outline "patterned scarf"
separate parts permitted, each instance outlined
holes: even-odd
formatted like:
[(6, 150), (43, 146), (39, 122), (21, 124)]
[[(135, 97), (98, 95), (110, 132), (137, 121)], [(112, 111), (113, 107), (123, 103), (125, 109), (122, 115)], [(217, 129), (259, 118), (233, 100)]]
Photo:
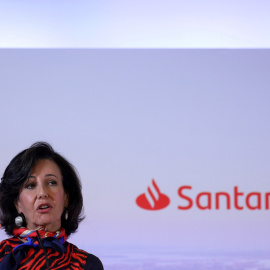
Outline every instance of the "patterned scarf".
[[(23, 242), (23, 243), (15, 247), (12, 252), (5, 256), (3, 260), (0, 263), (0, 270), (14, 270), (18, 269), (21, 261), (26, 257), (28, 249), (32, 247), (35, 248), (51, 248), (61, 253), (66, 253), (66, 249), (63, 245), (67, 238), (67, 234), (66, 236), (65, 231), (62, 227), (59, 231), (55, 232), (37, 231), (39, 232), (33, 230), (29, 230), (26, 228), (16, 228), (13, 232), (14, 236), (20, 238)], [(45, 256), (46, 258), (46, 250), (44, 250)], [(41, 246), (39, 245), (41, 240)]]

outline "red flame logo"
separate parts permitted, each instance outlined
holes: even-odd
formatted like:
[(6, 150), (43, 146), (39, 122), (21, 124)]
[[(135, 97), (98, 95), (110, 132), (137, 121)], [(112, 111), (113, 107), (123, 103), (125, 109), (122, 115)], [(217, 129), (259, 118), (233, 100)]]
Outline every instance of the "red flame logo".
[(147, 192), (142, 194), (138, 196), (136, 200), (136, 204), (140, 207), (147, 210), (159, 210), (164, 208), (168, 206), (170, 202), (170, 200), (168, 196), (164, 194), (161, 193), (159, 188), (156, 183), (154, 179), (152, 179), (152, 185), (151, 189), (150, 187), (147, 188)]

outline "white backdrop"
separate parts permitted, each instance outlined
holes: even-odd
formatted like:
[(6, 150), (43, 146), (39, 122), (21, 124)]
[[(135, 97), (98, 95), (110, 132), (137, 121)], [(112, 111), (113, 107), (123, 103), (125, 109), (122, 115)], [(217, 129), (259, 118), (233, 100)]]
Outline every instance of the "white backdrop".
[(26, 0), (22, 1), (0, 0), (0, 48), (16, 48), (270, 48), (270, 20), (269, 16), (270, 2), (266, 0), (223, 0), (219, 1), (211, 0), (169, 0), (165, 1), (155, 0), (131, 0), (127, 1), (119, 0), (110, 1), (66, 0), (48, 0), (44, 1)]
[[(250, 210), (246, 208), (240, 211), (234, 208), (227, 210), (223, 202), (220, 210), (200, 210), (195, 207), (185, 211), (177, 209), (183, 203), (177, 192), (179, 187), (185, 185), (191, 185), (193, 190), (184, 192), (193, 198), (200, 192), (207, 191), (214, 193), (220, 191), (228, 192), (232, 198), (234, 185), (245, 194), (256, 191), (262, 193), (269, 192), (269, 81), (270, 55), (268, 50), (92, 50), (0, 50), (0, 87), (1, 91), (0, 108), (1, 133), (0, 138), (0, 166), (1, 174), (13, 156), (36, 141), (43, 140), (48, 142), (75, 165), (82, 179), (86, 218), (70, 241), (100, 257), (107, 269), (182, 269), (200, 269), (204, 263), (207, 269), (220, 269), (226, 265), (230, 270), (236, 263), (242, 269), (268, 267), (270, 210)], [(147, 191), (153, 177), (156, 181), (162, 192), (168, 195), (171, 201), (168, 207), (159, 211), (143, 210), (135, 204), (136, 197)], [(1, 240), (5, 237), (2, 231)]]

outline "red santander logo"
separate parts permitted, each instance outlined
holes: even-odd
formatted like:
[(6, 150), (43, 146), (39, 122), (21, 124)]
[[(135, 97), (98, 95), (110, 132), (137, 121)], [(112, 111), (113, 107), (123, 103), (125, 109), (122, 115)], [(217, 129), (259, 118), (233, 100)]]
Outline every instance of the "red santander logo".
[[(270, 210), (270, 192), (262, 193), (258, 191), (254, 192), (245, 193), (238, 188), (238, 186), (234, 186), (233, 190), (230, 193), (225, 191), (221, 191), (215, 192), (205, 191), (193, 194), (191, 197), (192, 186), (183, 185), (179, 187), (178, 191), (179, 199), (178, 210), (188, 210), (194, 207), (203, 211), (208, 210), (216, 210), (223, 209), (232, 210), (230, 209), (243, 210), (245, 209), (250, 210)], [(166, 208), (170, 203), (170, 198), (166, 195), (161, 192), (154, 179), (152, 179), (152, 185), (148, 187), (146, 192), (138, 196), (136, 200), (136, 204), (141, 208), (148, 210), (158, 210)]]
[(151, 186), (147, 188), (147, 192), (142, 194), (138, 196), (136, 200), (136, 204), (140, 207), (147, 210), (159, 210), (165, 208), (169, 205), (170, 201), (169, 197), (166, 195), (160, 192), (160, 190), (154, 179), (152, 179), (152, 186)]

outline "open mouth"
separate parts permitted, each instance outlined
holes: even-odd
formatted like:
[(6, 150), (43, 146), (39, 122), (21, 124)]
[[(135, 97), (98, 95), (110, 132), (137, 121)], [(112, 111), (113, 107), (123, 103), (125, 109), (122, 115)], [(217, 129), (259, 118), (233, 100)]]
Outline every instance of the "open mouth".
[(51, 209), (53, 207), (49, 204), (42, 204), (38, 206), (37, 211), (41, 212), (45, 212)]
[(50, 208), (50, 206), (44, 205), (38, 208), (41, 209), (45, 209)]

